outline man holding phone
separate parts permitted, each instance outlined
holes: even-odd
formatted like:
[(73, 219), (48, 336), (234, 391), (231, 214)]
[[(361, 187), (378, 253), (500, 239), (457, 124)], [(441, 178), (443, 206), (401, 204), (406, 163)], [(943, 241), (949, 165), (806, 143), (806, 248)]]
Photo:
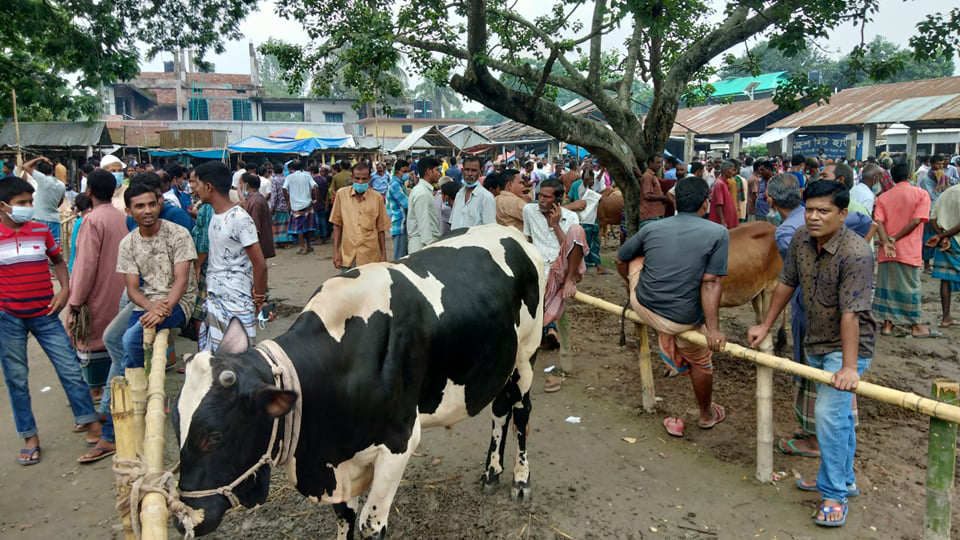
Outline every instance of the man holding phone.
[[(560, 206), (564, 193), (563, 185), (556, 179), (548, 179), (541, 183), (539, 201), (526, 205), (523, 210), (523, 231), (528, 241), (534, 244), (543, 257), (547, 273), (547, 280), (544, 301), (544, 333), (542, 347), (553, 349), (559, 346), (556, 325), (563, 313), (565, 299), (572, 297), (576, 292), (576, 284), (580, 282), (586, 270), (584, 257), (590, 253), (584, 231), (575, 212)], [(545, 381), (545, 392), (554, 392), (560, 389), (561, 378), (550, 374)]]

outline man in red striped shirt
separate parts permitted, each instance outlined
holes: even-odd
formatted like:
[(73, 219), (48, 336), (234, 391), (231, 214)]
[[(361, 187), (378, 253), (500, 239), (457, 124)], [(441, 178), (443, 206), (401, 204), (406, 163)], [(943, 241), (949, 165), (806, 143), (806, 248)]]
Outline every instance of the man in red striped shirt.
[[(0, 362), (8, 389), (18, 436), (26, 441), (18, 457), (20, 465), (31, 465), (39, 462), (41, 455), (37, 426), (32, 412), (28, 381), (27, 337), (32, 333), (51, 361), (65, 391), (77, 424), (87, 426), (87, 440), (94, 443), (100, 438), (100, 424), (89, 391), (82, 377), (80, 366), (58, 314), (66, 304), (69, 292), (67, 268), (50, 231), (45, 225), (33, 221), (33, 188), (24, 180), (17, 178), (0, 179), (0, 344)], [(48, 262), (52, 264), (62, 289), (55, 295), (49, 276)]]

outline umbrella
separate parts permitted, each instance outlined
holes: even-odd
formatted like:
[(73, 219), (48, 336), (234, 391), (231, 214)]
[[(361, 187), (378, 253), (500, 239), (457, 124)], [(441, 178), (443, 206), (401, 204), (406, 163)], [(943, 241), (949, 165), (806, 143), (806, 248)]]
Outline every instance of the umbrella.
[(319, 135), (306, 129), (294, 127), (289, 127), (270, 134), (270, 138), (279, 138), (296, 140), (314, 138), (319, 137)]

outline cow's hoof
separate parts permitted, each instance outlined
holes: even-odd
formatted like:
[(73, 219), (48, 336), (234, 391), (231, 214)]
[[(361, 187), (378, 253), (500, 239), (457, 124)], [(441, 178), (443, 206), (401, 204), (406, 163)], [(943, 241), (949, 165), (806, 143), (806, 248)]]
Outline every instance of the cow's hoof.
[(500, 487), (499, 476), (494, 476), (489, 478), (485, 476), (481, 479), (482, 487), (482, 491), (484, 495), (491, 495), (498, 491), (499, 487)]
[(531, 499), (531, 486), (525, 482), (518, 482), (513, 485), (511, 492), (511, 499), (515, 502), (529, 502)]

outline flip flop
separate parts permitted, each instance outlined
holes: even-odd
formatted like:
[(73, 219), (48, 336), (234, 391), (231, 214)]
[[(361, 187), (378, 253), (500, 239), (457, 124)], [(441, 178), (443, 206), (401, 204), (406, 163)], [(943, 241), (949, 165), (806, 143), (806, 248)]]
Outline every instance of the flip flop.
[(945, 324), (943, 323), (938, 324), (938, 327), (943, 328), (948, 328), (960, 325), (960, 323), (959, 323), (955, 321), (951, 321), (951, 322)]
[(814, 519), (815, 524), (826, 527), (840, 527), (845, 524), (849, 508), (845, 502), (838, 505), (827, 505), (821, 504), (820, 509), (825, 518), (827, 514), (842, 510), (842, 518), (837, 521), (829, 521), (817, 519)]
[(820, 454), (811, 452), (801, 451), (796, 448), (795, 443), (796, 439), (791, 439), (781, 438), (778, 442), (778, 447), (781, 452), (787, 455), (814, 458), (821, 458)]
[(562, 378), (554, 375), (548, 375), (544, 381), (544, 392), (548, 393), (552, 393), (556, 392), (560, 390), (562, 386)]
[(713, 414), (713, 420), (709, 422), (705, 423), (700, 423), (698, 420), (698, 426), (702, 429), (711, 429), (717, 424), (721, 423), (725, 418), (725, 409), (720, 405), (716, 403), (712, 403), (711, 406)]
[(40, 446), (36, 446), (31, 448), (25, 448), (20, 450), (20, 455), (27, 454), (29, 459), (24, 460), (22, 457), (18, 456), (17, 461), (21, 466), (27, 466), (36, 464), (40, 462), (41, 458), (41, 450)]
[(919, 335), (911, 335), (907, 336), (913, 339), (932, 339), (939, 338), (943, 337), (943, 333), (930, 329), (929, 334)]
[(683, 437), (685, 425), (682, 419), (673, 417), (669, 417), (664, 419), (662, 423), (668, 434), (675, 437)]
[(115, 454), (116, 450), (108, 450), (100, 446), (96, 446), (88, 453), (78, 458), (77, 461), (82, 464), (87, 464), (94, 463), (114, 454)]
[[(803, 479), (797, 479), (797, 488), (803, 491), (814, 492), (818, 491), (817, 485), (811, 486), (803, 484)], [(850, 498), (859, 496), (860, 491), (856, 484), (846, 486), (848, 487), (847, 497)]]
[(74, 424), (72, 431), (75, 433), (79, 433), (86, 432), (88, 428), (88, 424)]

